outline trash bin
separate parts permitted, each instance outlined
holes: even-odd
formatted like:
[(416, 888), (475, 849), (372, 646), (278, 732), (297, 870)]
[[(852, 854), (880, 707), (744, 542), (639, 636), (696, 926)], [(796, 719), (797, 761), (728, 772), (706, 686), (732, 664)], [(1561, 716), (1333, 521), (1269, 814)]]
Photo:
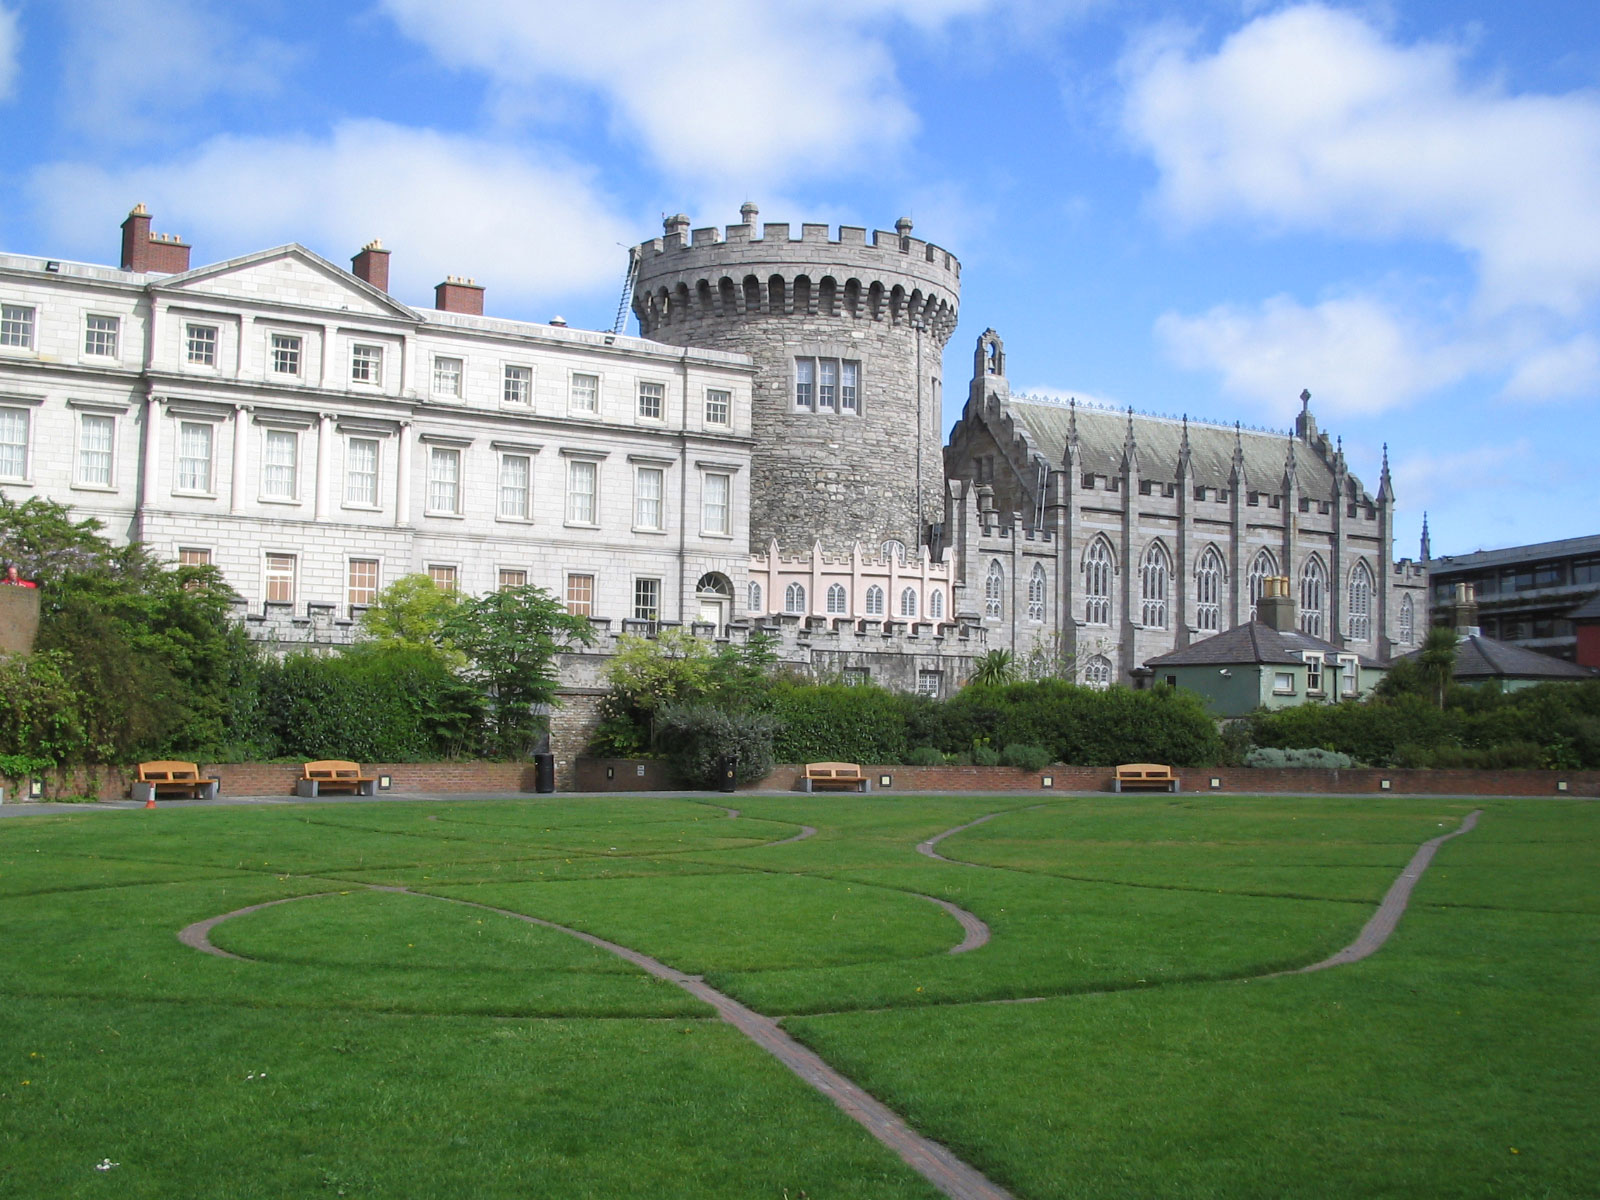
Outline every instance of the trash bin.
[(553, 753), (535, 753), (533, 757), (535, 768), (535, 789), (537, 793), (544, 794), (553, 793), (555, 789), (555, 761)]
[(721, 757), (719, 767), (720, 791), (724, 793), (733, 793), (736, 789), (736, 783), (737, 761), (736, 756), (728, 755)]

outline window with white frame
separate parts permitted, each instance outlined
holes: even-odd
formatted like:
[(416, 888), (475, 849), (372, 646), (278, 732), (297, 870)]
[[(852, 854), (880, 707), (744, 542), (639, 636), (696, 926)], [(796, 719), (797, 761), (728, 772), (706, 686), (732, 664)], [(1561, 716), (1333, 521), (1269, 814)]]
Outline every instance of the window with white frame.
[(84, 413), (80, 416), (78, 445), (77, 484), (90, 487), (110, 487), (112, 483), (114, 428), (115, 422), (113, 416)]
[(941, 696), (943, 684), (943, 672), (936, 670), (919, 670), (917, 681), (917, 694), (936, 699)]
[(1258, 604), (1264, 588), (1264, 579), (1278, 575), (1278, 567), (1276, 558), (1270, 551), (1260, 550), (1253, 560), (1247, 577), (1249, 601), (1249, 619), (1256, 620)]
[(213, 428), (208, 422), (185, 422), (179, 424), (176, 487), (180, 491), (206, 493), (212, 492), (212, 468)]
[(353, 384), (376, 387), (381, 387), (382, 381), (383, 347), (379, 345), (356, 343), (351, 346), (350, 379)]
[(451, 515), (461, 513), (461, 450), (453, 448), (435, 446), (430, 448), (427, 501), (427, 509), (430, 513)]
[(730, 391), (719, 389), (707, 389), (705, 395), (705, 424), (724, 426), (730, 423), (732, 395)]
[(635, 469), (635, 495), (634, 526), (638, 529), (655, 531), (664, 528), (663, 500), (664, 484), (664, 469), (640, 466)]
[(1358, 561), (1350, 576), (1349, 589), (1349, 635), (1352, 640), (1364, 641), (1371, 639), (1371, 607), (1374, 584), (1372, 572), (1365, 561)]
[(908, 619), (915, 619), (918, 614), (918, 595), (915, 588), (908, 586), (902, 590), (900, 601), (900, 617)]
[(1224, 563), (1215, 546), (1208, 546), (1202, 555), (1196, 573), (1196, 625), (1199, 630), (1213, 632), (1219, 630), (1221, 585), (1224, 577)]
[(1359, 661), (1354, 655), (1340, 655), (1337, 660), (1340, 668), (1340, 692), (1342, 697), (1351, 698), (1357, 695), (1359, 688)]
[(1295, 679), (1293, 671), (1274, 671), (1274, 694), (1281, 695), (1289, 695), (1295, 693)]
[(379, 585), (379, 560), (351, 558), (348, 563), (347, 604), (353, 608), (359, 606), (370, 606), (376, 601)]
[(1084, 666), (1083, 681), (1085, 686), (1099, 690), (1107, 690), (1111, 686), (1113, 669), (1110, 660), (1102, 655), (1095, 655), (1088, 659)]
[(90, 315), (86, 317), (84, 351), (84, 355), (116, 358), (118, 351), (118, 344), (120, 321), (118, 317)]
[(531, 516), (531, 456), (523, 454), (505, 453), (500, 456), (498, 515), (503, 519), (526, 520)]
[(789, 614), (804, 614), (806, 610), (806, 588), (801, 584), (796, 582), (788, 585), (785, 590), (785, 604), (784, 611)]
[(1028, 588), (1028, 604), (1027, 613), (1029, 621), (1042, 622), (1045, 618), (1045, 609), (1047, 586), (1046, 576), (1042, 564), (1035, 563), (1031, 573)]
[(435, 395), (453, 399), (461, 399), (463, 392), (464, 360), (458, 357), (436, 355), (433, 360), (433, 371), (432, 390)]
[(826, 612), (830, 615), (844, 615), (848, 613), (848, 603), (846, 590), (840, 583), (834, 583), (829, 586), (826, 593)]
[(880, 543), (880, 560), (886, 563), (893, 561), (903, 565), (906, 561), (906, 548), (904, 543), (897, 539), (890, 539)]
[(377, 439), (352, 437), (346, 441), (346, 485), (345, 504), (353, 506), (376, 508), (379, 502), (379, 443)]
[(527, 570), (500, 568), (498, 572), (498, 590), (506, 590), (511, 588), (527, 586), (528, 581), (528, 574)]
[(593, 414), (598, 412), (599, 384), (599, 375), (573, 372), (569, 379), (569, 408), (571, 412), (583, 414)]
[(886, 595), (883, 587), (873, 584), (867, 590), (865, 601), (865, 612), (868, 617), (881, 617), (885, 615)]
[(634, 601), (634, 619), (655, 622), (660, 619), (660, 580), (651, 578), (639, 578), (635, 580)]
[(752, 613), (763, 613), (763, 591), (760, 583), (752, 581), (748, 584), (747, 610)]
[(214, 325), (188, 323), (185, 327), (185, 345), (186, 359), (189, 364), (210, 367), (216, 366), (218, 343), (218, 327)]
[(703, 476), (702, 509), (702, 529), (704, 533), (714, 535), (727, 535), (731, 533), (731, 476), (724, 474), (708, 473)]
[(440, 590), (453, 593), (459, 590), (459, 574), (457, 566), (448, 564), (429, 564), (428, 573), (431, 580)]
[(1170, 561), (1164, 546), (1159, 540), (1148, 547), (1141, 564), (1141, 624), (1148, 628), (1166, 629), (1167, 625), (1167, 592), (1170, 573)]
[(794, 359), (794, 402), (796, 410), (857, 414), (860, 410), (860, 361), (826, 357), (805, 357)]
[(1109, 547), (1103, 538), (1096, 538), (1090, 545), (1083, 558), (1083, 572), (1085, 599), (1085, 622), (1094, 625), (1106, 625), (1110, 624), (1111, 604), (1112, 559)]
[(271, 373), (276, 375), (299, 376), (301, 372), (303, 341), (302, 336), (273, 333), (270, 338), (270, 363)]
[(666, 387), (663, 383), (644, 381), (639, 383), (637, 395), (637, 416), (646, 420), (659, 420), (663, 418)]
[(30, 411), (18, 408), (0, 408), (0, 478), (12, 480), (25, 480), (28, 476)]
[(1304, 565), (1301, 573), (1298, 623), (1301, 631), (1315, 637), (1323, 637), (1327, 584), (1326, 572), (1319, 557), (1313, 556)]
[(984, 589), (986, 619), (1002, 619), (1004, 610), (1004, 572), (998, 560), (992, 560), (986, 573)]
[(598, 463), (588, 460), (573, 459), (568, 461), (567, 476), (567, 521), (573, 524), (596, 525), (596, 495)]
[(928, 615), (931, 619), (940, 620), (944, 618), (944, 597), (941, 589), (936, 588), (930, 591), (928, 602)]
[(1414, 644), (1414, 605), (1411, 597), (1408, 593), (1402, 597), (1399, 608), (1398, 619), (1398, 641), (1404, 645)]
[(30, 350), (34, 348), (36, 313), (35, 307), (7, 304), (0, 306), (0, 347), (6, 347)]
[(265, 558), (264, 583), (264, 597), (267, 602), (293, 604), (295, 597), (296, 569), (296, 556), (291, 554), (266, 553)]
[(292, 431), (267, 429), (265, 433), (261, 488), (263, 497), (271, 499), (292, 500), (297, 498), (297, 462), (298, 434)]
[(582, 616), (592, 616), (595, 588), (595, 575), (585, 573), (579, 574), (567, 574), (566, 583), (566, 606), (568, 614)]
[(526, 406), (532, 403), (533, 371), (531, 367), (518, 365), (506, 365), (503, 370), (502, 391), (502, 402), (506, 404)]
[(1306, 667), (1306, 692), (1311, 693), (1320, 693), (1323, 689), (1323, 662), (1322, 655), (1318, 652), (1306, 652), (1303, 657)]

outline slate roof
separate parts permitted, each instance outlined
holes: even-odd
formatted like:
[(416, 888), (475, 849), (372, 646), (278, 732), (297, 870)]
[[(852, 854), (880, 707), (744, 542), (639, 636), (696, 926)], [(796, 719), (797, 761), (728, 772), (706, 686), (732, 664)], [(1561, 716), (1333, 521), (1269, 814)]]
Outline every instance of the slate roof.
[[(1326, 641), (1298, 631), (1280, 632), (1258, 620), (1252, 620), (1179, 650), (1147, 660), (1146, 667), (1205, 665), (1259, 665), (1268, 664), (1303, 665), (1303, 653), (1311, 651), (1337, 655), (1351, 653)], [(1361, 668), (1384, 669), (1387, 664), (1363, 655), (1356, 655)]]
[[(1081, 471), (1104, 476), (1120, 475), (1129, 414), (1079, 405), (1076, 409)], [(1136, 413), (1132, 419), (1142, 478), (1174, 483), (1184, 426), (1180, 420)], [(1193, 486), (1228, 488), (1235, 444), (1235, 427), (1192, 421), (1188, 425)], [(1054, 465), (1063, 461), (1072, 409), (1064, 405), (1011, 397), (1004, 402), (1018, 424), (1028, 432), (1038, 450)], [(1237, 434), (1244, 453), (1246, 488), (1277, 492), (1282, 483), (1291, 434), (1245, 429)], [(1296, 476), (1301, 494), (1321, 498), (1333, 496), (1333, 474), (1312, 445), (1295, 440)]]
[[(1580, 680), (1600, 677), (1600, 671), (1532, 650), (1479, 635), (1467, 635), (1457, 643), (1453, 678), (1464, 681), (1478, 681), (1490, 679), (1553, 680)], [(1421, 651), (1414, 651), (1400, 657), (1410, 659), (1418, 658)]]
[(1587, 535), (1580, 537), (1528, 545), (1478, 551), (1457, 555), (1437, 556), (1429, 561), (1430, 572), (1446, 574), (1600, 552), (1600, 535)]

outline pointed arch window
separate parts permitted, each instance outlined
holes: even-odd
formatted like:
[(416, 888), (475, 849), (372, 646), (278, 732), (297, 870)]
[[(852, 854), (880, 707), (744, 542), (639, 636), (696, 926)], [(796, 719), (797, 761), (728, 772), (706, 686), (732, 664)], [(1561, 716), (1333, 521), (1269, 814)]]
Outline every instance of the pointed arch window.
[(826, 595), (826, 612), (831, 615), (839, 615), (846, 614), (848, 610), (846, 591), (844, 587), (837, 582), (829, 586)]
[(1085, 686), (1099, 690), (1106, 690), (1110, 688), (1112, 677), (1112, 665), (1109, 659), (1102, 655), (1097, 655), (1090, 658), (1085, 664), (1083, 679)]
[(1349, 600), (1349, 636), (1352, 640), (1365, 641), (1371, 639), (1371, 611), (1373, 587), (1373, 575), (1365, 560), (1360, 560), (1351, 572), (1348, 592)]
[(1225, 575), (1223, 559), (1215, 546), (1208, 546), (1202, 555), (1196, 573), (1196, 626), (1200, 631), (1215, 632), (1220, 629), (1220, 594)]
[(1249, 602), (1249, 619), (1256, 620), (1258, 603), (1264, 589), (1264, 579), (1278, 575), (1278, 565), (1275, 557), (1269, 550), (1261, 550), (1252, 561), (1248, 576)]
[(884, 589), (877, 585), (873, 585), (868, 588), (865, 599), (865, 607), (866, 615), (870, 617), (881, 617), (885, 615), (885, 596)]
[(1103, 539), (1097, 538), (1086, 551), (1083, 562), (1083, 569), (1085, 600), (1085, 622), (1094, 625), (1106, 625), (1110, 624), (1112, 562), (1109, 548)]
[(1046, 576), (1042, 564), (1035, 563), (1028, 584), (1028, 608), (1027, 613), (1029, 621), (1042, 622), (1045, 618), (1045, 605), (1047, 586)]
[(1326, 571), (1320, 559), (1314, 555), (1304, 565), (1300, 578), (1299, 613), (1299, 627), (1301, 631), (1315, 637), (1324, 637), (1324, 613), (1326, 605), (1327, 581)]
[(928, 600), (928, 615), (931, 619), (940, 620), (944, 618), (944, 604), (943, 593), (941, 589), (935, 589), (930, 592)]
[(1398, 622), (1398, 641), (1404, 645), (1410, 645), (1414, 643), (1414, 606), (1411, 596), (1408, 594), (1403, 596), (1399, 607)]
[(904, 618), (915, 618), (918, 613), (918, 596), (915, 588), (908, 586), (902, 590), (900, 601), (900, 615)]
[(760, 583), (751, 581), (748, 586), (748, 611), (755, 613), (763, 612), (762, 602), (763, 598), (762, 587)]
[(806, 592), (804, 586), (798, 583), (790, 583), (785, 590), (785, 612), (791, 614), (804, 614), (806, 610)]
[(1003, 617), (1004, 572), (998, 560), (992, 560), (985, 579), (985, 618), (998, 620)]
[(1170, 573), (1170, 559), (1163, 544), (1157, 540), (1148, 547), (1141, 565), (1141, 623), (1148, 628), (1166, 629), (1168, 622), (1168, 584)]

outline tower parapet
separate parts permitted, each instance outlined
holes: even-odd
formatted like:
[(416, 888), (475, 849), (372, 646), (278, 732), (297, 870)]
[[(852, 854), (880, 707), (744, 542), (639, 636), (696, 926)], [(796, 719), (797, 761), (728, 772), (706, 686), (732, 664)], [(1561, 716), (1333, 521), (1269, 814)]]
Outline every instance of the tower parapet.
[(733, 350), (753, 356), (757, 370), (753, 399), (751, 546), (808, 547), (819, 540), (827, 551), (844, 552), (859, 541), (873, 547), (890, 540), (912, 548), (927, 541), (928, 526), (942, 516), (942, 352), (959, 319), (960, 263), (949, 251), (911, 235), (911, 221), (902, 217), (894, 231), (805, 223), (795, 238), (788, 223), (756, 224), (757, 209), (746, 203), (737, 224), (692, 229), (688, 216), (666, 218), (663, 235), (638, 246), (639, 271), (631, 302), (643, 336), (672, 344)]

